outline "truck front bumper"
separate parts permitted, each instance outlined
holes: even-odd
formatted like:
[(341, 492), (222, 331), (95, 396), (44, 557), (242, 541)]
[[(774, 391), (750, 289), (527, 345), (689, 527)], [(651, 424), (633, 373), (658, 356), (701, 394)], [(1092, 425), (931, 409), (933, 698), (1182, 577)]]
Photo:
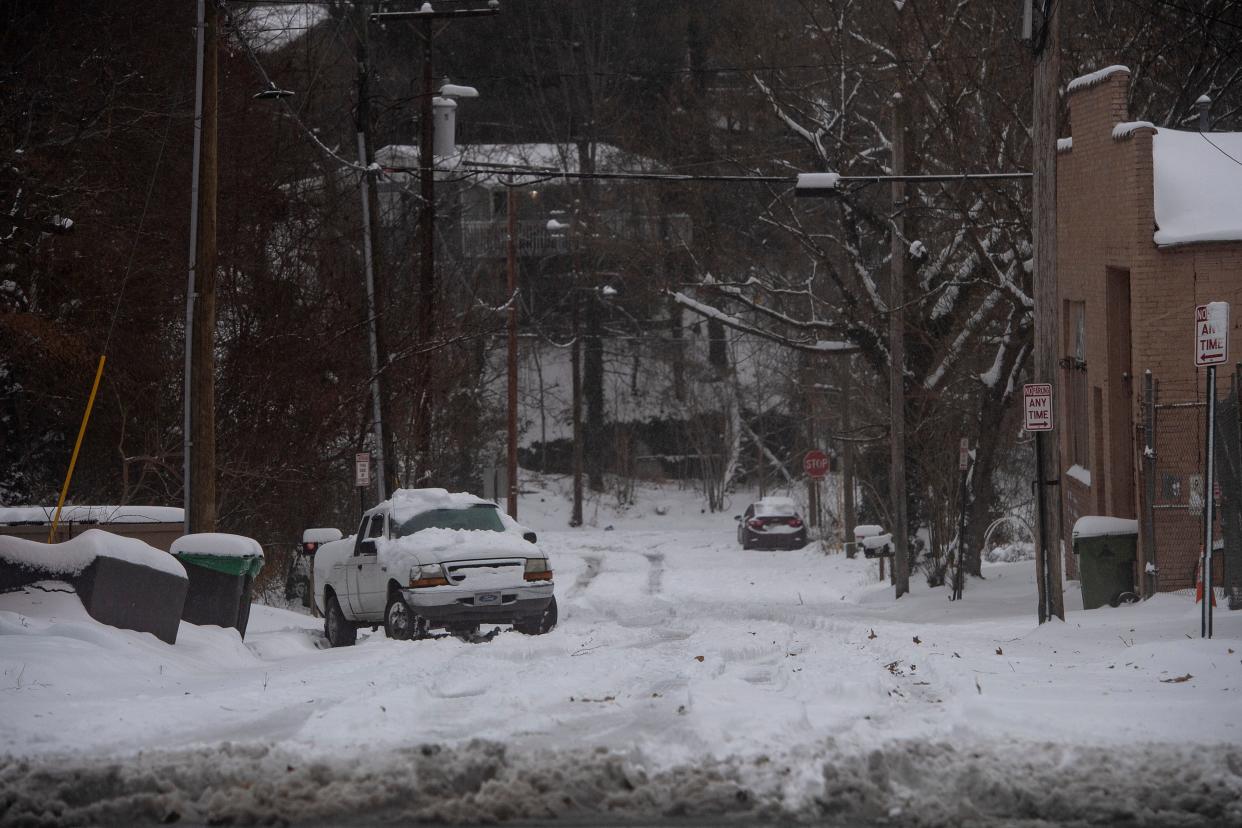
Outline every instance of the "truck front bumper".
[(467, 592), (449, 588), (411, 589), (402, 590), (402, 594), (411, 613), (426, 621), (431, 628), (479, 624), (512, 624), (521, 620), (532, 620), (540, 618), (554, 595), (552, 581), (477, 592)]

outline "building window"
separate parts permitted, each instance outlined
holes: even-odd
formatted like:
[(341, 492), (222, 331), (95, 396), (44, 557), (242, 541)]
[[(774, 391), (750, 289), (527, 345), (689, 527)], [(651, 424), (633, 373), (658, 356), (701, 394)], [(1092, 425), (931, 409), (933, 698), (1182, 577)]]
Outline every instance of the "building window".
[(1066, 416), (1065, 428), (1068, 435), (1069, 463), (1085, 469), (1091, 469), (1089, 454), (1089, 408), (1085, 338), (1085, 302), (1068, 300), (1065, 304), (1064, 323), (1065, 356), (1061, 361), (1064, 392), (1066, 396), (1065, 410)]

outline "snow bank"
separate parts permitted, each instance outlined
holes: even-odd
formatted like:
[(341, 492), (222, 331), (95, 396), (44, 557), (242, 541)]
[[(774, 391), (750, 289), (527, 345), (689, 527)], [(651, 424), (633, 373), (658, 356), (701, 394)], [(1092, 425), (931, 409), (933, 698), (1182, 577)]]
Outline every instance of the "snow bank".
[(954, 745), (906, 739), (863, 751), (829, 739), (808, 750), (777, 753), (760, 761), (714, 759), (657, 769), (642, 754), (599, 751), (540, 752), (477, 739), (459, 746), (424, 744), (397, 751), (310, 761), (300, 752), (226, 742), (218, 748), (143, 753), (124, 761), (86, 757), (12, 765), (0, 780), (0, 799), (8, 803), (7, 816), (20, 824), (190, 823), (195, 824), (353, 824), (365, 812), (368, 824), (671, 824), (962, 825), (1237, 825), (1242, 818), (1242, 783), (1235, 749), (1146, 746), (1129, 751), (1068, 747), (1047, 742)]
[(1154, 240), (1157, 245), (1166, 246), (1197, 242), (1242, 240), (1242, 163), (1242, 132), (1226, 133), (1201, 133), (1160, 128), (1153, 138), (1153, 180), (1156, 229)]
[(195, 555), (209, 555), (219, 557), (241, 557), (264, 558), (263, 549), (258, 542), (248, 537), (224, 533), (196, 533), (179, 537), (172, 545), (170, 551), (172, 555), (186, 554)]
[[(137, 523), (162, 522), (183, 523), (184, 513), (182, 508), (157, 506), (76, 505), (62, 507), (60, 522), (65, 523)], [(56, 506), (13, 506), (0, 508), (0, 524), (51, 523), (55, 517)]]
[(182, 578), (186, 577), (184, 567), (172, 556), (137, 539), (123, 537), (100, 529), (91, 529), (63, 543), (47, 544), (15, 537), (0, 535), (0, 560), (28, 568), (42, 570), (52, 574), (67, 576), (77, 576), (98, 557), (108, 557), (147, 567)]
[(1136, 520), (1127, 519), (1105, 516), (1084, 516), (1077, 520), (1073, 528), (1073, 538), (1082, 538), (1131, 534), (1138, 534), (1138, 524)]

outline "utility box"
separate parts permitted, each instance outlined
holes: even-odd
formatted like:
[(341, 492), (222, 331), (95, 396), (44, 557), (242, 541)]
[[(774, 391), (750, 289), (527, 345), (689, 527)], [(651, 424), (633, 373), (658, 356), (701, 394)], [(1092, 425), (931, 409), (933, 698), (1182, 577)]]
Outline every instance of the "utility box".
[(184, 565), (189, 581), (182, 619), (194, 624), (236, 628), (244, 639), (250, 611), (251, 589), (254, 579), (262, 569), (264, 558), (260, 545), (251, 538), (223, 533), (200, 533), (183, 536), (172, 544), (171, 553)]
[(1084, 609), (1093, 609), (1106, 605), (1113, 607), (1136, 600), (1134, 567), (1137, 555), (1138, 524), (1136, 520), (1099, 516), (1085, 516), (1076, 521), (1072, 535), (1073, 551), (1077, 558), (1080, 584)]

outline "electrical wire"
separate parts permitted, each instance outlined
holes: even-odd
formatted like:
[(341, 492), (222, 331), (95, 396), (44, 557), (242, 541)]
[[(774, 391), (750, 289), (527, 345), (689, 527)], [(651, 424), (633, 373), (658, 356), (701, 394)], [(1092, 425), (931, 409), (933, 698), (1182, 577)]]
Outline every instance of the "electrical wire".
[(113, 311), (103, 349), (102, 354), (107, 355), (125, 294), (127, 283), (132, 271), (134, 260), (151, 202), (154, 188), (168, 143), (171, 127), (176, 115), (170, 112), (161, 144), (148, 186), (142, 211), (118, 294), (116, 304)]

